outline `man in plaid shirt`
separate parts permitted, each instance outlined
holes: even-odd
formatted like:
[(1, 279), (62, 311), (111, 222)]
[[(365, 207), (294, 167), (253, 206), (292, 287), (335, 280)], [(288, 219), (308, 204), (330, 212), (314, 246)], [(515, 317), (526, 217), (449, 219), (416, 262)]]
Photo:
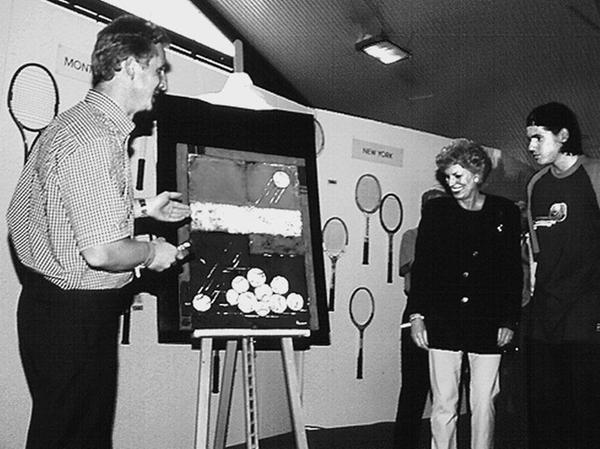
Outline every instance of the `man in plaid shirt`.
[(142, 19), (123, 15), (99, 32), (92, 56), (93, 86), (83, 101), (58, 116), (40, 136), (23, 170), (7, 214), (11, 242), (20, 263), (25, 267), (17, 317), (21, 356), (33, 404), (26, 449), (111, 449), (117, 379), (117, 344), (119, 317), (131, 301), (133, 272), (139, 266), (158, 272), (167, 269), (183, 256), (176, 247), (161, 238), (148, 243), (133, 239), (133, 218), (147, 216), (163, 221), (179, 221), (190, 215), (189, 206), (179, 203), (180, 193), (164, 192), (148, 200), (134, 201), (127, 148), (128, 137), (134, 126), (131, 118), (138, 112), (152, 109), (154, 95), (167, 89), (165, 48), (170, 43), (164, 30)]

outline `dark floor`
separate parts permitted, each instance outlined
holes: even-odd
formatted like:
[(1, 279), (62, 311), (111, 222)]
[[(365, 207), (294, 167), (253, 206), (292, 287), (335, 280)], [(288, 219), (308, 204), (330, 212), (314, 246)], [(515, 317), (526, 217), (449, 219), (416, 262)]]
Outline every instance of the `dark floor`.
[[(504, 355), (500, 373), (501, 391), (496, 403), (497, 412), (495, 434), (495, 449), (527, 449), (526, 440), (525, 386), (522, 353), (513, 353)], [(393, 447), (392, 437), (394, 422), (384, 422), (369, 425), (327, 429), (307, 430), (307, 436), (309, 449), (405, 449)], [(260, 440), (260, 449), (296, 449), (294, 438), (292, 433)], [(469, 414), (464, 414), (459, 417), (458, 432), (458, 449), (469, 449)], [(420, 449), (430, 449), (430, 433), (429, 420), (423, 420), (421, 430)], [(242, 444), (231, 447), (230, 449), (244, 449), (246, 445)]]
[[(393, 423), (386, 422), (362, 426), (312, 430), (307, 430), (307, 436), (309, 449), (403, 449), (393, 447), (392, 439)], [(520, 426), (504, 426), (498, 423), (496, 435), (496, 444), (495, 449), (527, 449), (523, 440), (523, 434), (517, 430)], [(292, 433), (260, 440), (260, 449), (292, 449), (296, 447)], [(458, 438), (458, 449), (469, 449), (468, 415), (462, 415), (459, 421)], [(430, 443), (429, 420), (423, 420), (420, 449), (430, 449)], [(247, 445), (241, 444), (229, 449), (244, 449)]]

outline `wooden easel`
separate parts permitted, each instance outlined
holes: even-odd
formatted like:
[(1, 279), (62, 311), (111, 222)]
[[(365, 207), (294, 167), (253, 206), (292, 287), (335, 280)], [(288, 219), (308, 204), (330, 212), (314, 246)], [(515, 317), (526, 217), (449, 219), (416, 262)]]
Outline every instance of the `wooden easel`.
[(299, 386), (295, 367), (292, 337), (309, 337), (309, 331), (281, 329), (276, 330), (236, 329), (203, 329), (193, 331), (192, 339), (200, 339), (200, 347), (201, 351), (199, 368), (195, 444), (195, 449), (210, 449), (208, 438), (209, 424), (211, 367), (213, 338), (227, 339), (220, 396), (217, 414), (213, 449), (225, 449), (226, 439), (231, 403), (238, 342), (241, 338), (244, 359), (245, 403), (246, 427), (246, 445), (248, 449), (258, 449), (258, 430), (255, 426), (256, 420), (256, 408), (252, 398), (256, 388), (253, 359), (254, 355), (253, 344), (253, 337), (275, 337), (281, 339), (281, 351), (293, 429), (297, 449), (308, 449), (308, 445), (302, 413)]

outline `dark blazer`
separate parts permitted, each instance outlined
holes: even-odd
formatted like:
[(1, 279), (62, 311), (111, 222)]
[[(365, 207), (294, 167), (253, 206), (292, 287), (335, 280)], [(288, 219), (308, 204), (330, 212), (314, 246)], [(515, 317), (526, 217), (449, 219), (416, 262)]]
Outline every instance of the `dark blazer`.
[(479, 353), (500, 353), (497, 343), (498, 328), (507, 327), (515, 330), (519, 320), (522, 285), (522, 271), (520, 247), (520, 213), (518, 207), (509, 200), (493, 195), (487, 195), (482, 211), (466, 211), (452, 197), (436, 198), (426, 203), (419, 226), (416, 248), (415, 260), (412, 271), (412, 283), (408, 304), (409, 312), (424, 314), (430, 347), (435, 349), (462, 350)]

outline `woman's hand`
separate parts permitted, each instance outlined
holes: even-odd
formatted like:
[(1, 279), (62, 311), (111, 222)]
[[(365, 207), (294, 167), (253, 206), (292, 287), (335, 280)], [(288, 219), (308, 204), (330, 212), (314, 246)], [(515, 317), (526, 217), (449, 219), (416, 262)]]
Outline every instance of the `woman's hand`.
[(504, 327), (498, 329), (497, 346), (502, 347), (508, 344), (512, 341), (514, 335), (514, 331), (508, 328)]
[(425, 350), (429, 350), (428, 344), (428, 340), (426, 326), (423, 318), (415, 318), (411, 320), (411, 337), (416, 345), (421, 348)]

